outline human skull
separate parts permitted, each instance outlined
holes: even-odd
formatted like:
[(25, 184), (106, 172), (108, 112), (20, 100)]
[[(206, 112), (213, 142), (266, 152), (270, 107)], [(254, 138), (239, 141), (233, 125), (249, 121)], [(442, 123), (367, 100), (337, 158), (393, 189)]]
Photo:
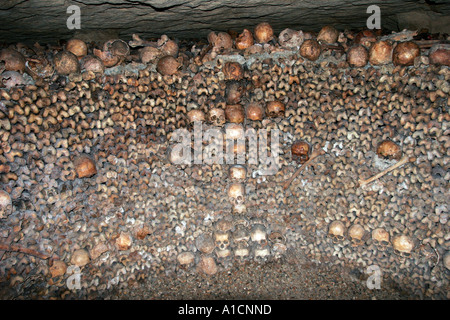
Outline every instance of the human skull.
[(390, 242), (389, 241), (389, 234), (385, 229), (381, 228), (378, 228), (372, 231), (372, 238), (373, 242), (377, 247), (379, 251), (385, 251)]
[(275, 231), (268, 236), (269, 240), (272, 244), (272, 251), (276, 259), (280, 258), (287, 251), (287, 247), (285, 243), (285, 239), (283, 235), (279, 232)]
[(121, 232), (119, 236), (116, 240), (116, 244), (118, 248), (118, 250), (123, 251), (129, 250), (131, 248), (132, 242), (132, 238), (130, 234), (125, 232), (122, 233)]
[(401, 235), (395, 236), (392, 241), (394, 252), (398, 255), (402, 257), (409, 257), (414, 247), (414, 242), (412, 238), (406, 235)]
[(226, 121), (225, 114), (224, 110), (220, 108), (214, 108), (210, 109), (208, 114), (208, 118), (211, 123), (216, 126), (221, 127), (225, 124)]
[(297, 161), (301, 164), (302, 164), (309, 160), (310, 152), (311, 154), (311, 149), (309, 143), (308, 143), (304, 141), (296, 141), (296, 143), (295, 141), (291, 147), (292, 159), (292, 160)]
[(246, 217), (242, 216), (238, 217), (235, 217), (234, 222), (234, 226), (236, 230), (240, 228), (247, 228), (249, 225), (249, 221)]
[(229, 173), (231, 180), (241, 181), (245, 180), (247, 172), (247, 170), (245, 166), (241, 165), (234, 165), (229, 169)]
[(242, 262), (243, 261), (249, 256), (250, 252), (247, 245), (242, 244), (238, 244), (238, 245), (234, 251), (234, 254), (238, 261)]
[(229, 233), (224, 231), (216, 231), (214, 235), (215, 239), (215, 243), (216, 247), (220, 249), (220, 250), (224, 250), (228, 248), (230, 244)]
[(279, 44), (284, 48), (299, 48), (301, 44), (302, 44), (304, 40), (304, 36), (303, 31), (297, 31), (287, 28), (282, 31), (279, 35), (278, 40)]
[(232, 211), (233, 214), (241, 215), (245, 213), (247, 210), (247, 209), (246, 205), (242, 203), (243, 204), (238, 204), (233, 206)]
[(240, 183), (232, 183), (229, 187), (228, 192), (228, 196), (230, 200), (230, 202), (234, 205), (239, 205), (244, 203), (244, 198), (245, 194), (244, 188), (244, 184)]
[(285, 113), (285, 105), (280, 101), (271, 101), (269, 102), (268, 102), (266, 107), (267, 109), (267, 115), (272, 118), (283, 117), (284, 117)]
[(359, 224), (354, 224), (349, 228), (348, 233), (352, 243), (352, 246), (358, 246), (362, 244), (363, 244), (363, 239), (365, 232), (364, 228)]
[(254, 256), (256, 261), (261, 262), (265, 261), (269, 256), (270, 255), (270, 251), (269, 247), (265, 246), (266, 247), (256, 247), (254, 250)]
[(226, 87), (225, 93), (226, 97), (226, 103), (229, 105), (235, 105), (240, 103), (241, 99), (245, 92), (245, 87), (242, 82), (234, 81), (229, 81)]
[(286, 253), (287, 249), (287, 248), (286, 244), (282, 243), (274, 243), (272, 247), (272, 251), (274, 255), (275, 258), (277, 259), (284, 255)]
[(233, 220), (225, 218), (218, 220), (215, 224), (215, 230), (225, 232), (231, 230), (233, 227)]
[(279, 232), (275, 231), (271, 233), (270, 234), (268, 237), (270, 242), (274, 244), (277, 243), (284, 243), (285, 241), (284, 236)]
[(239, 80), (243, 79), (244, 71), (241, 65), (237, 62), (232, 62), (230, 61), (225, 63), (223, 67), (223, 71), (225, 78), (225, 80)]
[(249, 233), (246, 228), (242, 227), (238, 227), (232, 234), (234, 243), (238, 244), (243, 243), (247, 246), (249, 239), (250, 241), (250, 237)]
[(187, 116), (190, 122), (193, 123), (197, 121), (201, 121), (201, 122), (205, 121), (205, 115), (202, 110), (196, 109), (192, 109), (194, 110), (190, 110), (187, 114)]
[(208, 254), (212, 253), (215, 247), (215, 243), (212, 237), (208, 234), (200, 234), (196, 239), (196, 246), (199, 251), (203, 253)]
[(254, 224), (251, 229), (250, 235), (252, 241), (257, 243), (261, 246), (266, 246), (267, 244), (267, 231), (265, 226), (261, 224)]
[(402, 150), (400, 146), (394, 142), (390, 140), (384, 140), (378, 144), (376, 152), (378, 156), (378, 157), (386, 159), (393, 159), (398, 160), (401, 158), (402, 154)]
[(244, 139), (245, 137), (244, 129), (242, 125), (243, 124), (233, 123), (228, 123), (226, 126), (225, 131), (225, 135), (227, 140), (231, 140)]
[(12, 201), (9, 194), (6, 192), (2, 190), (0, 190), (0, 219), (8, 217), (12, 212), (13, 207), (12, 206)]
[(184, 268), (186, 268), (191, 266), (194, 264), (195, 256), (192, 252), (187, 251), (179, 254), (178, 253), (177, 259), (178, 263)]
[(253, 121), (258, 121), (263, 120), (264, 116), (264, 110), (262, 106), (258, 103), (257, 102), (253, 102), (249, 104), (248, 104), (246, 108), (246, 118)]
[(344, 224), (340, 221), (333, 221), (329, 226), (329, 236), (331, 236), (333, 243), (337, 243), (344, 240), (344, 236), (346, 229)]
[(178, 149), (169, 147), (166, 152), (167, 158), (170, 162), (171, 163), (175, 165), (189, 165), (190, 163), (190, 157), (187, 156), (185, 151), (182, 149)]
[(233, 41), (230, 35), (226, 32), (220, 32), (216, 33), (212, 31), (212, 32), (209, 33), (207, 37), (208, 41), (213, 47), (215, 51), (219, 52), (224, 49), (231, 49), (232, 47)]
[(243, 123), (245, 119), (245, 113), (243, 108), (242, 105), (238, 104), (233, 104), (235, 105), (227, 105), (225, 108), (225, 116), (227, 121), (231, 123)]
[(215, 252), (217, 257), (220, 259), (224, 259), (230, 256), (231, 254), (231, 250), (228, 248), (223, 249), (223, 250), (216, 248)]

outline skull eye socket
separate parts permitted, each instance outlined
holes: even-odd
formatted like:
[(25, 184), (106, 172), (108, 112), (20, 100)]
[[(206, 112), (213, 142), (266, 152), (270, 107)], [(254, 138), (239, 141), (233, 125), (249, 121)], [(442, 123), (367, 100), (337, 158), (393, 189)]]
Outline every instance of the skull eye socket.
[(380, 242), (382, 246), (388, 246), (389, 244), (389, 242), (388, 241), (384, 241), (384, 240)]
[(409, 257), (412, 255), (410, 253), (406, 252), (400, 252), (400, 255), (403, 257)]

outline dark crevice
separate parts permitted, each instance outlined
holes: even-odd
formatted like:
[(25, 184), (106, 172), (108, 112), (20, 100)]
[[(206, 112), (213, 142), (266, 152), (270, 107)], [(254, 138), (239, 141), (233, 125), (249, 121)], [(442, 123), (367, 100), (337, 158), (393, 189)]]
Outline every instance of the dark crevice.
[(179, 7), (185, 4), (184, 2), (168, 6), (162, 7), (158, 7), (153, 5), (149, 3), (143, 2), (138, 1), (126, 0), (126, 3), (117, 3), (105, 1), (106, 2), (94, 3), (85, 3), (84, 1), (78, 0), (72, 0), (73, 2), (87, 6), (100, 6), (109, 5), (115, 7), (120, 7), (124, 6), (131, 7), (138, 7), (140, 6), (145, 7), (149, 7), (156, 11), (157, 12), (162, 12), (167, 11), (174, 8)]

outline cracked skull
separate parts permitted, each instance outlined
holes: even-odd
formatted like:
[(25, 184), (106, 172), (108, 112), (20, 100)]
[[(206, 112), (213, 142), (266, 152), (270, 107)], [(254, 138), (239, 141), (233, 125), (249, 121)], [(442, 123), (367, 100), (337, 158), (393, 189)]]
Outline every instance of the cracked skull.
[(344, 236), (346, 229), (344, 224), (340, 221), (333, 221), (329, 226), (329, 231), (328, 233), (331, 238), (332, 238), (334, 244), (344, 240), (345, 237)]

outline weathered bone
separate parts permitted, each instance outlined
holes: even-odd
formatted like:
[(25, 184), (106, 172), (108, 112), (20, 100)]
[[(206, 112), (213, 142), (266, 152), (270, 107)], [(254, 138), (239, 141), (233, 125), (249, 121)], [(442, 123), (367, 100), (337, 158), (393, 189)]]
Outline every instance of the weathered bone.
[(401, 166), (406, 163), (410, 162), (414, 162), (416, 159), (415, 157), (411, 157), (405, 156), (402, 158), (395, 164), (381, 172), (370, 178), (365, 180), (360, 179), (359, 181), (359, 185), (362, 186), (366, 185), (380, 178), (389, 172)]
[(323, 149), (319, 148), (318, 150), (314, 150), (311, 154), (309, 160), (302, 164), (292, 176), (287, 180), (283, 183), (283, 189), (287, 189), (295, 178), (300, 174), (303, 169), (317, 157), (326, 153), (325, 152)]

